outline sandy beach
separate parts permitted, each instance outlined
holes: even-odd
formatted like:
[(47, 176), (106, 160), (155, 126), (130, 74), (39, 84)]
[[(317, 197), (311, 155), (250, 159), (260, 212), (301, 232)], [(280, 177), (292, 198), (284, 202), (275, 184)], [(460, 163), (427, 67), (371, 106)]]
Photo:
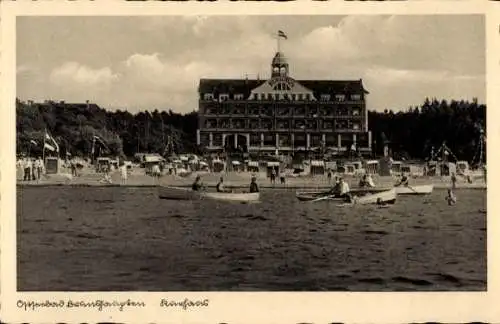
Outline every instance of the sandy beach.
[[(157, 181), (150, 176), (146, 175), (144, 169), (136, 168), (131, 171), (126, 182), (122, 183), (119, 171), (115, 171), (111, 174), (112, 184), (101, 183), (102, 175), (90, 169), (85, 169), (81, 171), (78, 177), (73, 177), (69, 179), (70, 170), (64, 169), (60, 174), (44, 175), (40, 181), (22, 181), (22, 172), (18, 170), (17, 175), (18, 185), (37, 186), (69, 185), (72, 186), (101, 186), (118, 185), (138, 187), (144, 187), (162, 185), (187, 187), (191, 185), (196, 175), (200, 175), (204, 184), (208, 187), (215, 187), (220, 177), (223, 176), (226, 187), (233, 188), (245, 188), (249, 185), (251, 176), (256, 175), (258, 184), (262, 188), (287, 189), (318, 189), (331, 187), (326, 175), (314, 176), (286, 177), (286, 184), (280, 184), (278, 179), (275, 184), (272, 184), (264, 172), (255, 173), (245, 172), (226, 172), (218, 173), (194, 172), (186, 177), (182, 177), (174, 175), (164, 175)], [(450, 177), (420, 177), (411, 179), (410, 185), (433, 184), (435, 188), (449, 188), (451, 185)], [(457, 188), (462, 189), (486, 189), (486, 183), (483, 178), (477, 178), (471, 183), (466, 182), (464, 179), (459, 177), (457, 184)], [(397, 181), (396, 177), (387, 177), (373, 176), (374, 180), (377, 187), (392, 187)], [(349, 176), (343, 176), (352, 187), (356, 187), (360, 178)]]

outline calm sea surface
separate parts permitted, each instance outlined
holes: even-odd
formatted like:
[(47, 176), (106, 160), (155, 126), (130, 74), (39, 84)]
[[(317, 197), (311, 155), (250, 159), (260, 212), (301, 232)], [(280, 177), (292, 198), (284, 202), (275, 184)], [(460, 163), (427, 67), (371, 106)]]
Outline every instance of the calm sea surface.
[(170, 201), (158, 199), (154, 188), (74, 188), (68, 187), (32, 188), (24, 187), (17, 191), (18, 289), (26, 291), (79, 291), (114, 290), (162, 291), (203, 290), (236, 291), (254, 290), (277, 291), (323, 291), (486, 290), (486, 190), (457, 190), (458, 204), (451, 207), (445, 203), (445, 190), (436, 190), (432, 195), (423, 197), (400, 197), (394, 206), (383, 208), (372, 206), (338, 207), (336, 202), (303, 203), (296, 200), (293, 191), (275, 190), (263, 191), (260, 204), (228, 204), (210, 201)]

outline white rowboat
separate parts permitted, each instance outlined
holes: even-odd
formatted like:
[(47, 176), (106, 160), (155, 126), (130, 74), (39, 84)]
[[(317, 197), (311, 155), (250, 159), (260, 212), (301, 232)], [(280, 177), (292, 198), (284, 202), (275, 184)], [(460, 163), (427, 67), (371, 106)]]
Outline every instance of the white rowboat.
[(205, 192), (203, 193), (202, 194), (202, 198), (206, 198), (216, 200), (228, 201), (239, 202), (251, 202), (258, 201), (260, 197), (260, 193), (259, 192), (255, 193), (234, 193), (212, 192)]
[(369, 204), (391, 204), (395, 203), (397, 195), (396, 190), (394, 189), (390, 189), (388, 190), (372, 194), (370, 194), (360, 197), (356, 197), (354, 200), (355, 204), (360, 204), (364, 205)]
[(216, 192), (194, 191), (189, 188), (164, 186), (162, 186), (158, 189), (159, 197), (160, 199), (181, 200), (188, 200), (207, 199), (223, 201), (234, 202), (252, 202), (260, 200), (260, 193), (234, 193)]

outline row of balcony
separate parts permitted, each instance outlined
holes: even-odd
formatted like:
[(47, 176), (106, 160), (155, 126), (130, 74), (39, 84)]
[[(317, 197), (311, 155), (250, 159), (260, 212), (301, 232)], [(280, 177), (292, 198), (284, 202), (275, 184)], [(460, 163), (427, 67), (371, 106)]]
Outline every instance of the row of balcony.
[(285, 119), (292, 120), (295, 118), (303, 119), (307, 118), (316, 119), (326, 119), (330, 120), (334, 119), (355, 120), (359, 120), (364, 118), (364, 116), (359, 114), (353, 115), (269, 115), (261, 114), (257, 115), (241, 114), (204, 114), (199, 117), (210, 118), (268, 118)]
[(268, 116), (285, 117), (298, 116), (302, 117), (306, 116), (311, 117), (321, 117), (344, 116), (356, 117), (357, 116), (362, 116), (364, 112), (361, 107), (349, 107), (351, 108), (339, 109), (327, 109), (329, 110), (321, 109), (322, 110), (314, 109), (287, 109), (283, 108), (273, 109), (266, 108), (262, 109), (255, 108), (247, 109), (242, 109), (234, 108), (226, 109), (208, 108), (200, 109), (200, 115), (209, 116)]
[(199, 98), (199, 103), (203, 104), (210, 103), (214, 103), (218, 104), (222, 103), (235, 104), (250, 104), (259, 103), (274, 104), (272, 103), (281, 104), (311, 104), (315, 105), (317, 104), (334, 105), (357, 104), (363, 104), (365, 100), (352, 100), (348, 99), (340, 101), (336, 100), (314, 100), (298, 99), (294, 100), (288, 99), (271, 99), (267, 98), (263, 99), (256, 99), (252, 98), (248, 99), (227, 99), (223, 100)]
[[(316, 131), (324, 133), (353, 133), (351, 134), (362, 133), (366, 131), (362, 129), (335, 128), (329, 129), (325, 129), (313, 128), (305, 130), (306, 129), (281, 129), (259, 128), (252, 128), (251, 131), (262, 132), (267, 132), (290, 133), (301, 133), (313, 131)], [(214, 132), (247, 132), (250, 130), (247, 128), (202, 128), (201, 131)]]

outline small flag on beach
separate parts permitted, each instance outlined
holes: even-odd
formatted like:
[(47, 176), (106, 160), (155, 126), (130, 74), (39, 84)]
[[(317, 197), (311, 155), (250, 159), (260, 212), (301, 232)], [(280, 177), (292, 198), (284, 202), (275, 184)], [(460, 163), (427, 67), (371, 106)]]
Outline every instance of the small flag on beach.
[(44, 146), (45, 149), (52, 151), (52, 152), (56, 150), (54, 147), (49, 144), (45, 143)]
[[(51, 137), (47, 131), (45, 131), (45, 139), (50, 141), (54, 144), (55, 148), (50, 145), (48, 145), (49, 146), (53, 148), (52, 151), (60, 152), (59, 151), (59, 146), (58, 144), (52, 136)], [(45, 146), (46, 148), (47, 146), (47, 144), (46, 143)]]
[(281, 38), (287, 39), (287, 35), (283, 32), (284, 31), (278, 30), (278, 37), (283, 37)]
[(102, 139), (99, 136), (95, 135), (93, 137), (93, 141), (95, 144), (95, 141), (98, 141), (105, 149), (109, 151), (109, 149)]

